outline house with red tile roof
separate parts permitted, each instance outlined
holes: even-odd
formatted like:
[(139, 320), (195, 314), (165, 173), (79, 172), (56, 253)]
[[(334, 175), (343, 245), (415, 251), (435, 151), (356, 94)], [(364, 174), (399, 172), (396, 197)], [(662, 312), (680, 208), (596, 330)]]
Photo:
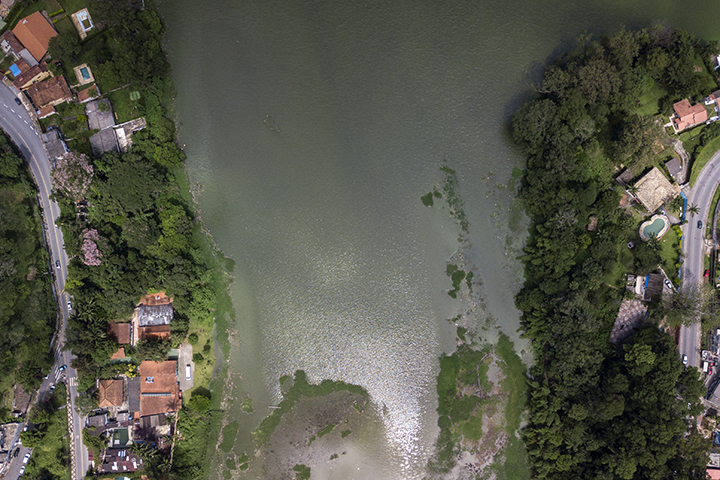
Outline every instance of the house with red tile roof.
[(707, 112), (704, 106), (700, 104), (691, 105), (688, 99), (685, 99), (674, 104), (673, 107), (674, 114), (670, 117), (673, 127), (676, 132), (679, 132), (704, 122), (708, 120)]
[(63, 76), (59, 76), (49, 78), (41, 82), (30, 85), (26, 92), (37, 109), (40, 109), (48, 105), (57, 105), (72, 99), (72, 94), (66, 81)]
[(181, 409), (180, 393), (177, 377), (177, 361), (169, 360), (162, 362), (158, 362), (146, 361), (142, 362), (138, 369), (140, 381), (140, 409), (138, 417), (144, 417), (169, 412), (175, 412)]
[(30, 15), (20, 20), (12, 31), (14, 35), (38, 62), (43, 59), (47, 52), (50, 39), (58, 35), (58, 33), (55, 29), (50, 21), (40, 12), (35, 12)]
[(123, 405), (124, 386), (124, 381), (121, 379), (111, 379), (107, 380), (98, 380), (98, 403), (99, 407), (114, 407)]

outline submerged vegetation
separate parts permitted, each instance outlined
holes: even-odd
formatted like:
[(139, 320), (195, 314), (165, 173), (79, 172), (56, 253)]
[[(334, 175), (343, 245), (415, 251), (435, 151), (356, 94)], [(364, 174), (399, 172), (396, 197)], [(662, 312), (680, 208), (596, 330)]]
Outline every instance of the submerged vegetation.
[[(622, 298), (625, 273), (656, 268), (661, 257), (649, 242), (631, 252), (624, 245), (637, 239), (637, 222), (619, 207), (621, 194), (611, 175), (623, 164), (637, 175), (662, 160), (654, 153), (663, 146), (663, 132), (652, 117), (638, 114), (642, 111), (668, 113), (672, 103), (688, 96), (694, 101), (718, 87), (708, 61), (718, 52), (717, 44), (705, 45), (687, 33), (663, 26), (635, 32), (623, 31), (596, 41), (583, 36), (576, 47), (547, 68), (538, 90), (542, 96), (523, 105), (513, 117), (513, 136), (529, 156), (520, 194), (533, 224), (524, 257), (526, 284), (516, 299), (526, 337), (531, 339), (536, 364), (531, 368), (529, 425), (523, 430), (534, 477), (541, 479), (620, 479), (703, 478), (709, 447), (695, 429), (692, 416), (702, 412), (699, 398), (703, 391), (697, 370), (683, 368), (671, 337), (655, 328), (664, 315), (662, 303), (651, 306), (650, 326), (623, 344), (610, 344), (608, 338)], [(585, 227), (591, 214), (597, 217), (597, 229), (589, 232)]]
[[(304, 397), (318, 397), (327, 395), (334, 392), (345, 391), (360, 395), (367, 398), (368, 394), (362, 387), (339, 381), (325, 380), (316, 385), (307, 382), (305, 371), (299, 370), (294, 373), (292, 386), (288, 390), (283, 393), (283, 399), (276, 408), (265, 418), (257, 429), (253, 433), (253, 438), (258, 446), (267, 443), (276, 427), (280, 422), (283, 416), (289, 412), (295, 405), (300, 400)], [(334, 424), (327, 427), (329, 430), (320, 432), (319, 437), (323, 436), (333, 430), (335, 426)]]
[[(475, 456), (478, 462), (476, 473), (481, 473), (492, 461), (495, 475), (502, 479), (516, 479), (528, 476), (526, 471), (511, 476), (505, 467), (523, 470), (525, 464), (523, 447), (515, 437), (525, 405), (525, 367), (514, 351), (512, 343), (506, 336), (501, 335), (495, 348), (463, 342), (452, 355), (443, 355), (440, 360), (440, 372), (437, 382), (439, 405), (437, 411), (440, 430), (435, 453), (428, 463), (428, 478), (441, 478), (453, 469), (462, 451), (466, 451)], [(466, 335), (464, 329), (458, 329), (458, 336)], [(499, 412), (501, 420), (497, 420)]]

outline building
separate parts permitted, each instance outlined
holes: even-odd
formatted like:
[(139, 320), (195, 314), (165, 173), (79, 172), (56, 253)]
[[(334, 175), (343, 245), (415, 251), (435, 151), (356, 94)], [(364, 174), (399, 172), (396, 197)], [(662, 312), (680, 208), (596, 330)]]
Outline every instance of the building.
[(665, 165), (673, 179), (678, 183), (682, 183), (684, 179), (684, 175), (682, 175), (683, 170), (681, 165), (677, 157), (673, 157), (670, 161), (666, 162)]
[(618, 184), (622, 186), (626, 186), (630, 183), (631, 183), (635, 176), (631, 170), (629, 169), (625, 169), (622, 173), (615, 178)]
[(706, 471), (709, 480), (720, 480), (720, 468), (714, 468), (708, 467)]
[(689, 100), (685, 99), (674, 104), (673, 107), (674, 114), (670, 118), (675, 132), (679, 132), (704, 122), (708, 120), (707, 112), (705, 108), (702, 104), (698, 104), (691, 106)]
[(32, 66), (36, 65), (39, 63), (26, 48), (22, 44), (10, 30), (4, 32), (0, 38), (0, 47), (5, 54), (11, 55), (17, 60), (21, 59), (26, 62), (27, 65)]
[[(17, 75), (13, 82), (13, 86), (22, 91), (27, 89), (33, 84), (37, 83), (53, 75), (49, 72), (45, 63), (41, 62), (39, 64), (29, 68)], [(27, 65), (22, 59), (18, 64), (21, 62)]]
[(162, 413), (178, 411), (181, 407), (180, 393), (177, 378), (177, 361), (170, 361), (159, 362), (143, 361), (139, 367), (140, 389), (140, 409), (138, 417), (143, 417)]
[(121, 151), (127, 152), (129, 147), (132, 146), (132, 140), (131, 138), (132, 134), (145, 128), (146, 124), (145, 118), (141, 117), (121, 124), (113, 127), (117, 141), (118, 146)]
[(33, 84), (25, 91), (37, 109), (41, 109), (48, 105), (57, 105), (73, 99), (69, 87), (63, 75), (49, 78), (41, 82)]
[(125, 448), (108, 448), (102, 461), (101, 470), (102, 472), (115, 474), (119, 473), (132, 472), (143, 469), (143, 462), (140, 456)]
[(634, 195), (637, 199), (651, 214), (663, 205), (670, 201), (681, 192), (679, 186), (670, 183), (662, 172), (656, 166), (653, 169), (637, 181), (634, 186), (636, 190)]
[(103, 413), (98, 415), (89, 416), (86, 421), (86, 426), (89, 427), (102, 428), (106, 426), (108, 422), (107, 421), (107, 414)]
[(123, 405), (124, 395), (124, 381), (121, 379), (113, 379), (109, 380), (98, 380), (98, 406), (103, 408), (112, 407), (118, 407)]
[(77, 95), (77, 101), (80, 103), (85, 103), (99, 96), (99, 92), (96, 85), (91, 86), (78, 92)]
[(135, 310), (132, 319), (132, 345), (135, 346), (140, 339), (157, 340), (169, 339), (171, 331), (169, 325), (173, 318), (172, 299), (166, 296), (163, 291), (155, 294), (150, 294), (142, 297)]
[(58, 35), (58, 33), (55, 29), (50, 21), (40, 12), (35, 12), (30, 15), (20, 20), (12, 32), (16, 37), (38, 62), (43, 59), (47, 52), (50, 39)]
[[(52, 129), (47, 132), (40, 135), (49, 158), (52, 160), (57, 160), (67, 153), (69, 152), (69, 150), (63, 139), (59, 135), (57, 129)], [(54, 107), (51, 105), (43, 109), (51, 108), (54, 112)], [(42, 109), (39, 113), (43, 113)]]
[(107, 331), (108, 335), (114, 339), (118, 343), (122, 345), (129, 344), (131, 336), (131, 323), (108, 322)]

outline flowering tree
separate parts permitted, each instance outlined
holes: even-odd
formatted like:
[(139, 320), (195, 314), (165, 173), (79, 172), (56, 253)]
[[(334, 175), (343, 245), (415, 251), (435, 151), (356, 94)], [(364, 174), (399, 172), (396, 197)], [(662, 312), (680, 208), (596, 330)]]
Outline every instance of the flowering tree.
[(64, 155), (57, 160), (55, 169), (52, 174), (52, 181), (56, 191), (64, 194), (76, 202), (82, 200), (92, 180), (94, 171), (93, 166), (89, 164), (86, 155), (71, 152)]
[(100, 237), (96, 229), (86, 230), (83, 233), (83, 242), (81, 250), (83, 255), (81, 259), (87, 266), (99, 266), (101, 263), (102, 254), (98, 247), (98, 243), (100, 242)]

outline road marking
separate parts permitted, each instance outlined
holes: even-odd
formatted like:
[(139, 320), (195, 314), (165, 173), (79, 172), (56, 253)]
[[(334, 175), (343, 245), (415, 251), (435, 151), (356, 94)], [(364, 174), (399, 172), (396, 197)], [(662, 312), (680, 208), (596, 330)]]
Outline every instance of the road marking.
[(24, 122), (26, 125), (28, 123), (25, 119)]
[(14, 110), (15, 109), (10, 108), (11, 112), (16, 113)]

